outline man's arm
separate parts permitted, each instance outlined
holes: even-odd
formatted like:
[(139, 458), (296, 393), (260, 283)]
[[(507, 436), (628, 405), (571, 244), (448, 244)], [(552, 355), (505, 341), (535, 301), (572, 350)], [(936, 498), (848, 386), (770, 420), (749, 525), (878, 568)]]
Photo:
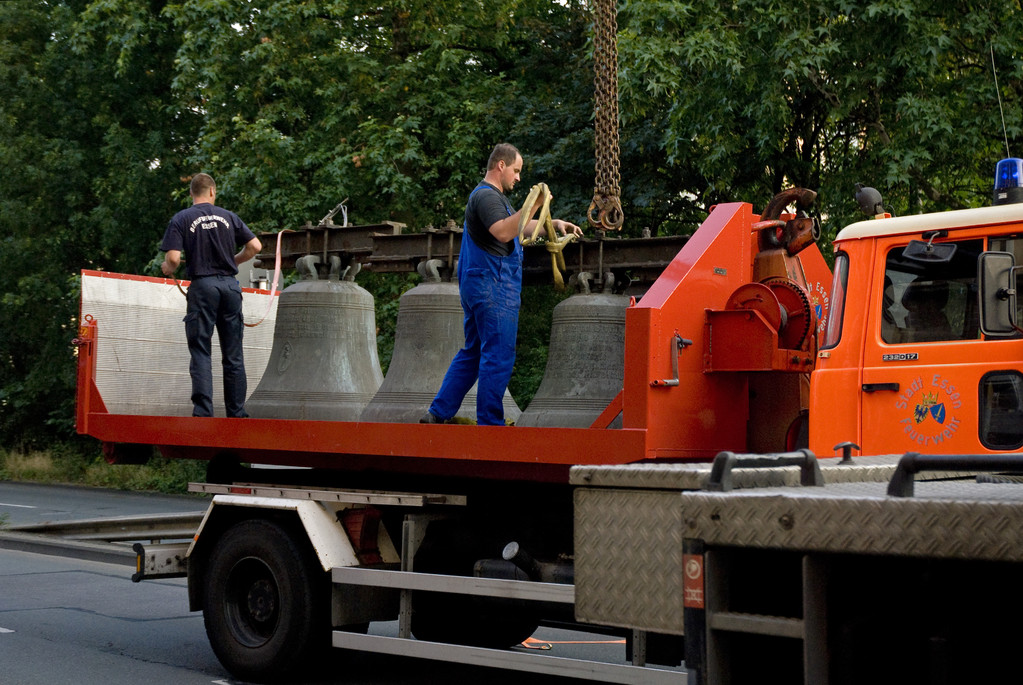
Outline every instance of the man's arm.
[(175, 273), (181, 262), (181, 250), (168, 250), (165, 254), (165, 258), (161, 266), (161, 270), (165, 276), (170, 277)]
[[(519, 224), (523, 210), (519, 210), (513, 214), (494, 223), (488, 229), (491, 234), (498, 240), (503, 243), (509, 242), (519, 235)], [(530, 208), (528, 213), (529, 219), (523, 232), (526, 235), (532, 235), (536, 227), (536, 220), (531, 217), (542, 208), (543, 204), (542, 198), (539, 197), (532, 208)]]
[[(514, 214), (491, 225), (489, 231), (499, 242), (506, 243), (518, 236), (519, 232), (518, 224), (523, 210), (520, 210)], [(523, 232), (524, 236), (530, 236), (535, 230), (537, 223), (535, 219), (529, 219)]]
[[(502, 242), (508, 242), (518, 236), (518, 228), (523, 210), (520, 210), (512, 215), (498, 221), (490, 226), (489, 231), (496, 239)], [(542, 195), (529, 211), (529, 217), (522, 234), (527, 237), (534, 237), (539, 228), (538, 221), (531, 217), (543, 207)], [(570, 222), (558, 219), (552, 219), (552, 226), (566, 236), (570, 232), (579, 237), (583, 236), (582, 228)]]
[[(521, 209), (520, 211), (504, 220), (497, 222), (491, 226), (490, 231), (493, 235), (503, 242), (507, 242), (518, 235), (518, 218), (521, 214)], [(572, 233), (578, 237), (582, 237), (583, 233), (582, 229), (578, 226), (570, 222), (558, 219), (552, 219), (552, 224), (555, 229), (565, 235)], [(540, 228), (538, 221), (534, 219), (530, 219), (523, 231), (524, 237), (528, 237), (535, 238), (535, 235)], [(510, 237), (505, 240), (501, 239), (496, 231), (503, 231), (505, 227), (501, 226), (506, 222), (514, 219), (513, 226), (513, 231)]]
[(262, 245), (258, 238), (254, 237), (243, 246), (242, 250), (237, 253), (234, 258), (236, 265), (239, 265), (251, 259), (262, 250)]

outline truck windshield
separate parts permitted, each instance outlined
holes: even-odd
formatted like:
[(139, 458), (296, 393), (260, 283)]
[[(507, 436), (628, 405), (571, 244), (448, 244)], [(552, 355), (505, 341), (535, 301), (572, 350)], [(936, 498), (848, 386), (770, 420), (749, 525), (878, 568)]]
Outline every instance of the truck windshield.
[(983, 248), (983, 240), (970, 240), (957, 242), (957, 250), (950, 261), (935, 263), (922, 262), (904, 256), (905, 246), (894, 247), (887, 255), (884, 279), (881, 318), (881, 336), (884, 343), (895, 344), (974, 339), (979, 338), (979, 323), (977, 301), (977, 260)]

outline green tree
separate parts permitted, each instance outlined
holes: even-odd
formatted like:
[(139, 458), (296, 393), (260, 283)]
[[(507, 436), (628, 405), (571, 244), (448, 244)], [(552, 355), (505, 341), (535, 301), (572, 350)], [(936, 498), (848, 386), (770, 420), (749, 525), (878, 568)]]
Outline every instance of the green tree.
[(545, 0), (504, 0), (500, 2), (304, 2), (297, 0), (222, 3), (188, 0), (167, 8), (183, 35), (174, 84), (183, 105), (203, 114), (203, 128), (192, 161), (195, 167), (208, 169), (231, 191), (239, 210), (256, 230), (272, 231), (317, 218), (346, 197), (352, 222), (402, 221), (415, 228), (461, 219), (465, 198), (481, 175), (484, 159), (493, 143), (506, 139), (519, 145), (527, 159), (527, 182), (550, 181), (563, 207), (570, 198), (581, 204), (577, 181), (589, 165), (589, 104), (580, 72), (588, 18), (580, 2), (552, 3)]
[(981, 205), (989, 202), (994, 163), (1005, 154), (991, 67), (991, 51), (997, 65), (1011, 151), (1023, 154), (1020, 104), (1023, 82), (1019, 37), (1023, 32), (1023, 15), (1018, 2), (935, 3), (918, 0), (881, 0), (864, 5), (841, 1), (781, 3), (770, 0), (738, 0), (728, 3), (623, 0), (619, 7), (623, 133), (631, 146), (636, 130), (653, 124), (665, 132), (655, 143), (676, 186), (662, 185), (650, 203), (667, 202), (673, 213), (686, 218), (716, 202), (744, 200), (761, 207), (782, 187), (805, 186), (819, 191), (818, 205), (832, 231), (858, 217), (853, 197), (856, 181), (877, 187), (897, 214)]
[(181, 154), (195, 134), (189, 115), (169, 106), (169, 73), (176, 48), (173, 31), (150, 2), (130, 0), (46, 2), (14, 0), (0, 4), (0, 164), (6, 180), (0, 193), (0, 227), (3, 233), (0, 271), (0, 434), (6, 443), (37, 443), (70, 432), (74, 398), (74, 365), (71, 341), (76, 333), (77, 298), (76, 275), (82, 267), (138, 272), (153, 255), (152, 230), (164, 224), (175, 204), (170, 191), (179, 184)]

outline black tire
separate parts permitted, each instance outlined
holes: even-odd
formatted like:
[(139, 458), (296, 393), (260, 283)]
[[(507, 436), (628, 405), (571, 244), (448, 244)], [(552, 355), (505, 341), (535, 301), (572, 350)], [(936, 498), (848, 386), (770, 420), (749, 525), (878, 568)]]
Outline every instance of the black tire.
[(286, 528), (266, 520), (249, 520), (235, 525), (222, 536), (211, 553), (205, 579), (204, 620), (209, 641), (220, 662), (235, 676), (245, 680), (265, 682), (283, 678), (294, 679), (304, 666), (310, 665), (307, 657), (329, 644), (330, 636), (327, 576), (311, 558), (311, 553), (298, 544)]

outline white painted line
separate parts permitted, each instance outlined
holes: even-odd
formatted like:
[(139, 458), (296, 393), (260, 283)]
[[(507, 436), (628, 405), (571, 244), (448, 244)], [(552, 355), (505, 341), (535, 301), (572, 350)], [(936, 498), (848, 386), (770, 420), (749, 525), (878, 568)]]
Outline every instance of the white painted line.
[(24, 505), (13, 504), (5, 503), (0, 502), (0, 507), (4, 507), (27, 508), (37, 508), (36, 506)]
[(15, 631), (11, 629), (8, 629), (0, 627), (0, 634), (9, 633), (14, 633)]

